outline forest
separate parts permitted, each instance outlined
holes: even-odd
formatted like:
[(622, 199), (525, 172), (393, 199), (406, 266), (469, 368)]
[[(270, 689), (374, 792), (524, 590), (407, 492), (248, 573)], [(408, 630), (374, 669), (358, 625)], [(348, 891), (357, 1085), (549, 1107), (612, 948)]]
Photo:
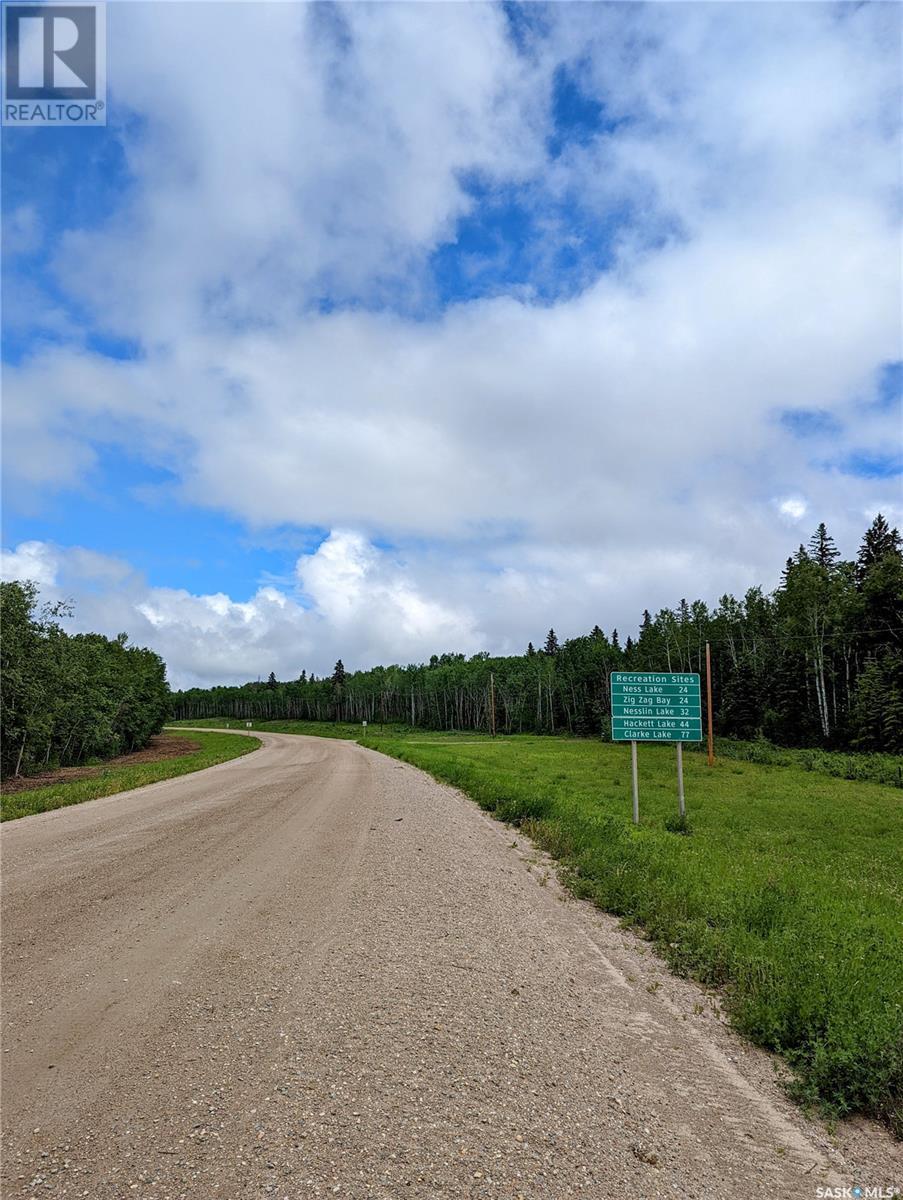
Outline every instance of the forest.
[(713, 662), (713, 718), (718, 735), (746, 739), (763, 738), (782, 746), (903, 753), (903, 555), (900, 535), (879, 513), (865, 533), (854, 561), (843, 560), (824, 524), (785, 562), (778, 587), (770, 594), (755, 586), (740, 599), (724, 594), (713, 609), (701, 600), (681, 600), (674, 609), (643, 613), (637, 639), (595, 626), (589, 633), (560, 642), (552, 629), (538, 648), (530, 644), (522, 655), (493, 657), (484, 652), (471, 657), (452, 652), (434, 655), (427, 664), (381, 666), (348, 672), (340, 659), (329, 677), (319, 678), (303, 669), (297, 679), (280, 682), (272, 672), (266, 682), (180, 691), (173, 695), (173, 715), (178, 718), (226, 717), (382, 723), (397, 722), (433, 729), (609, 736), (609, 675), (612, 670), (705, 671), (705, 644), (710, 643)]
[(150, 737), (161, 729), (169, 711), (170, 694), (163, 660), (153, 651), (129, 645), (126, 633), (111, 639), (95, 633), (68, 634), (60, 624), (71, 612), (65, 603), (39, 607), (37, 586), (28, 581), (0, 583), (0, 626), (2, 630), (2, 694), (0, 698), (0, 767), (4, 776), (27, 775), (53, 767), (75, 766), (144, 748)]

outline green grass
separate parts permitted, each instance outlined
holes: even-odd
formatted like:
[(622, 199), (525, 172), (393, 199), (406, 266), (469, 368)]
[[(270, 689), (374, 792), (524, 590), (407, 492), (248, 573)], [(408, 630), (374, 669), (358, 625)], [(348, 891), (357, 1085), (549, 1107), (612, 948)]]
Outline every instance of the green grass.
[(3, 795), (0, 801), (0, 820), (10, 820), (141, 787), (151, 783), (196, 771), (249, 753), (260, 745), (259, 739), (225, 734), (205, 733), (194, 735), (173, 730), (176, 734), (201, 744), (199, 749), (176, 757), (130, 766), (116, 766), (101, 770), (97, 775), (40, 788)]
[[(764, 740), (745, 741), (726, 739), (715, 739), (715, 756), (778, 766), (791, 766), (844, 779), (881, 783), (903, 789), (903, 756), (877, 753), (860, 753), (814, 749), (790, 749), (776, 746)], [(687, 747), (705, 753), (703, 744)]]
[(640, 746), (640, 827), (631, 825), (629, 748), (596, 742), (534, 737), (491, 739), (466, 735), (429, 738), (420, 733), (406, 739), (372, 738), (363, 742), (413, 764), (462, 789), (500, 819), (519, 826), (562, 863), (565, 882), (577, 894), (645, 929), (674, 970), (720, 990), (734, 1026), (754, 1041), (783, 1055), (795, 1072), (797, 1097), (839, 1114), (867, 1112), (903, 1134), (903, 806), (896, 788), (826, 777), (806, 769), (721, 760), (710, 770), (702, 756), (685, 754), (688, 828), (677, 825), (674, 748)]

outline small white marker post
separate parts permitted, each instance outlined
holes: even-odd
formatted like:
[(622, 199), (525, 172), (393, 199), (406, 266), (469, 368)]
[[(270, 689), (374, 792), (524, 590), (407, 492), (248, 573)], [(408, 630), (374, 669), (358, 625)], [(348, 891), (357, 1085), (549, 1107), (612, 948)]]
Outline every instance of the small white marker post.
[(678, 794), (679, 814), (682, 819), (685, 815), (685, 801), (682, 750), (682, 741), (676, 742), (677, 756)]
[(631, 758), (632, 780), (633, 802), (633, 820), (635, 824), (639, 825), (639, 807), (638, 782), (637, 744), (635, 740), (631, 742)]

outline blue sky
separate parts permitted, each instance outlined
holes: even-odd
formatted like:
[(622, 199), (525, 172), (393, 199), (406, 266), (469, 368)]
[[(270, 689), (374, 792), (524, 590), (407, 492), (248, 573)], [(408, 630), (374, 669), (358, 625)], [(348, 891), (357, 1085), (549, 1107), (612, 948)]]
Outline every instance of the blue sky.
[[(165, 653), (174, 682), (212, 681), (388, 659), (405, 661), (449, 649), (515, 651), (553, 624), (564, 637), (598, 624), (630, 631), (642, 609), (773, 581), (788, 551), (824, 518), (848, 554), (876, 510), (901, 522), (899, 267), (899, 10), (893, 6), (771, 5), (471, 5), (129, 4), (108, 4), (109, 121), (105, 129), (3, 129), (4, 570), (75, 598), (80, 625), (130, 633)], [(254, 88), (235, 88), (234, 63), (241, 60)]]

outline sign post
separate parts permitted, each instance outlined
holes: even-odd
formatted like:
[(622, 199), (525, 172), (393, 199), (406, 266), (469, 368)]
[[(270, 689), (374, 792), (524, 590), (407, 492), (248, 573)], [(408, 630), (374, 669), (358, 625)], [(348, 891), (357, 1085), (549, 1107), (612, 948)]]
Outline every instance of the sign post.
[(631, 743), (632, 792), (633, 798), (633, 821), (637, 826), (639, 823), (638, 771), (637, 752), (637, 744), (634, 739)]
[(637, 743), (641, 741), (672, 741), (676, 743), (677, 754), (679, 814), (685, 816), (682, 746), (684, 742), (702, 741), (701, 693), (700, 676), (695, 673), (673, 672), (613, 672), (610, 677), (612, 734), (612, 741), (630, 741), (633, 791), (633, 820), (639, 824), (638, 800)]

